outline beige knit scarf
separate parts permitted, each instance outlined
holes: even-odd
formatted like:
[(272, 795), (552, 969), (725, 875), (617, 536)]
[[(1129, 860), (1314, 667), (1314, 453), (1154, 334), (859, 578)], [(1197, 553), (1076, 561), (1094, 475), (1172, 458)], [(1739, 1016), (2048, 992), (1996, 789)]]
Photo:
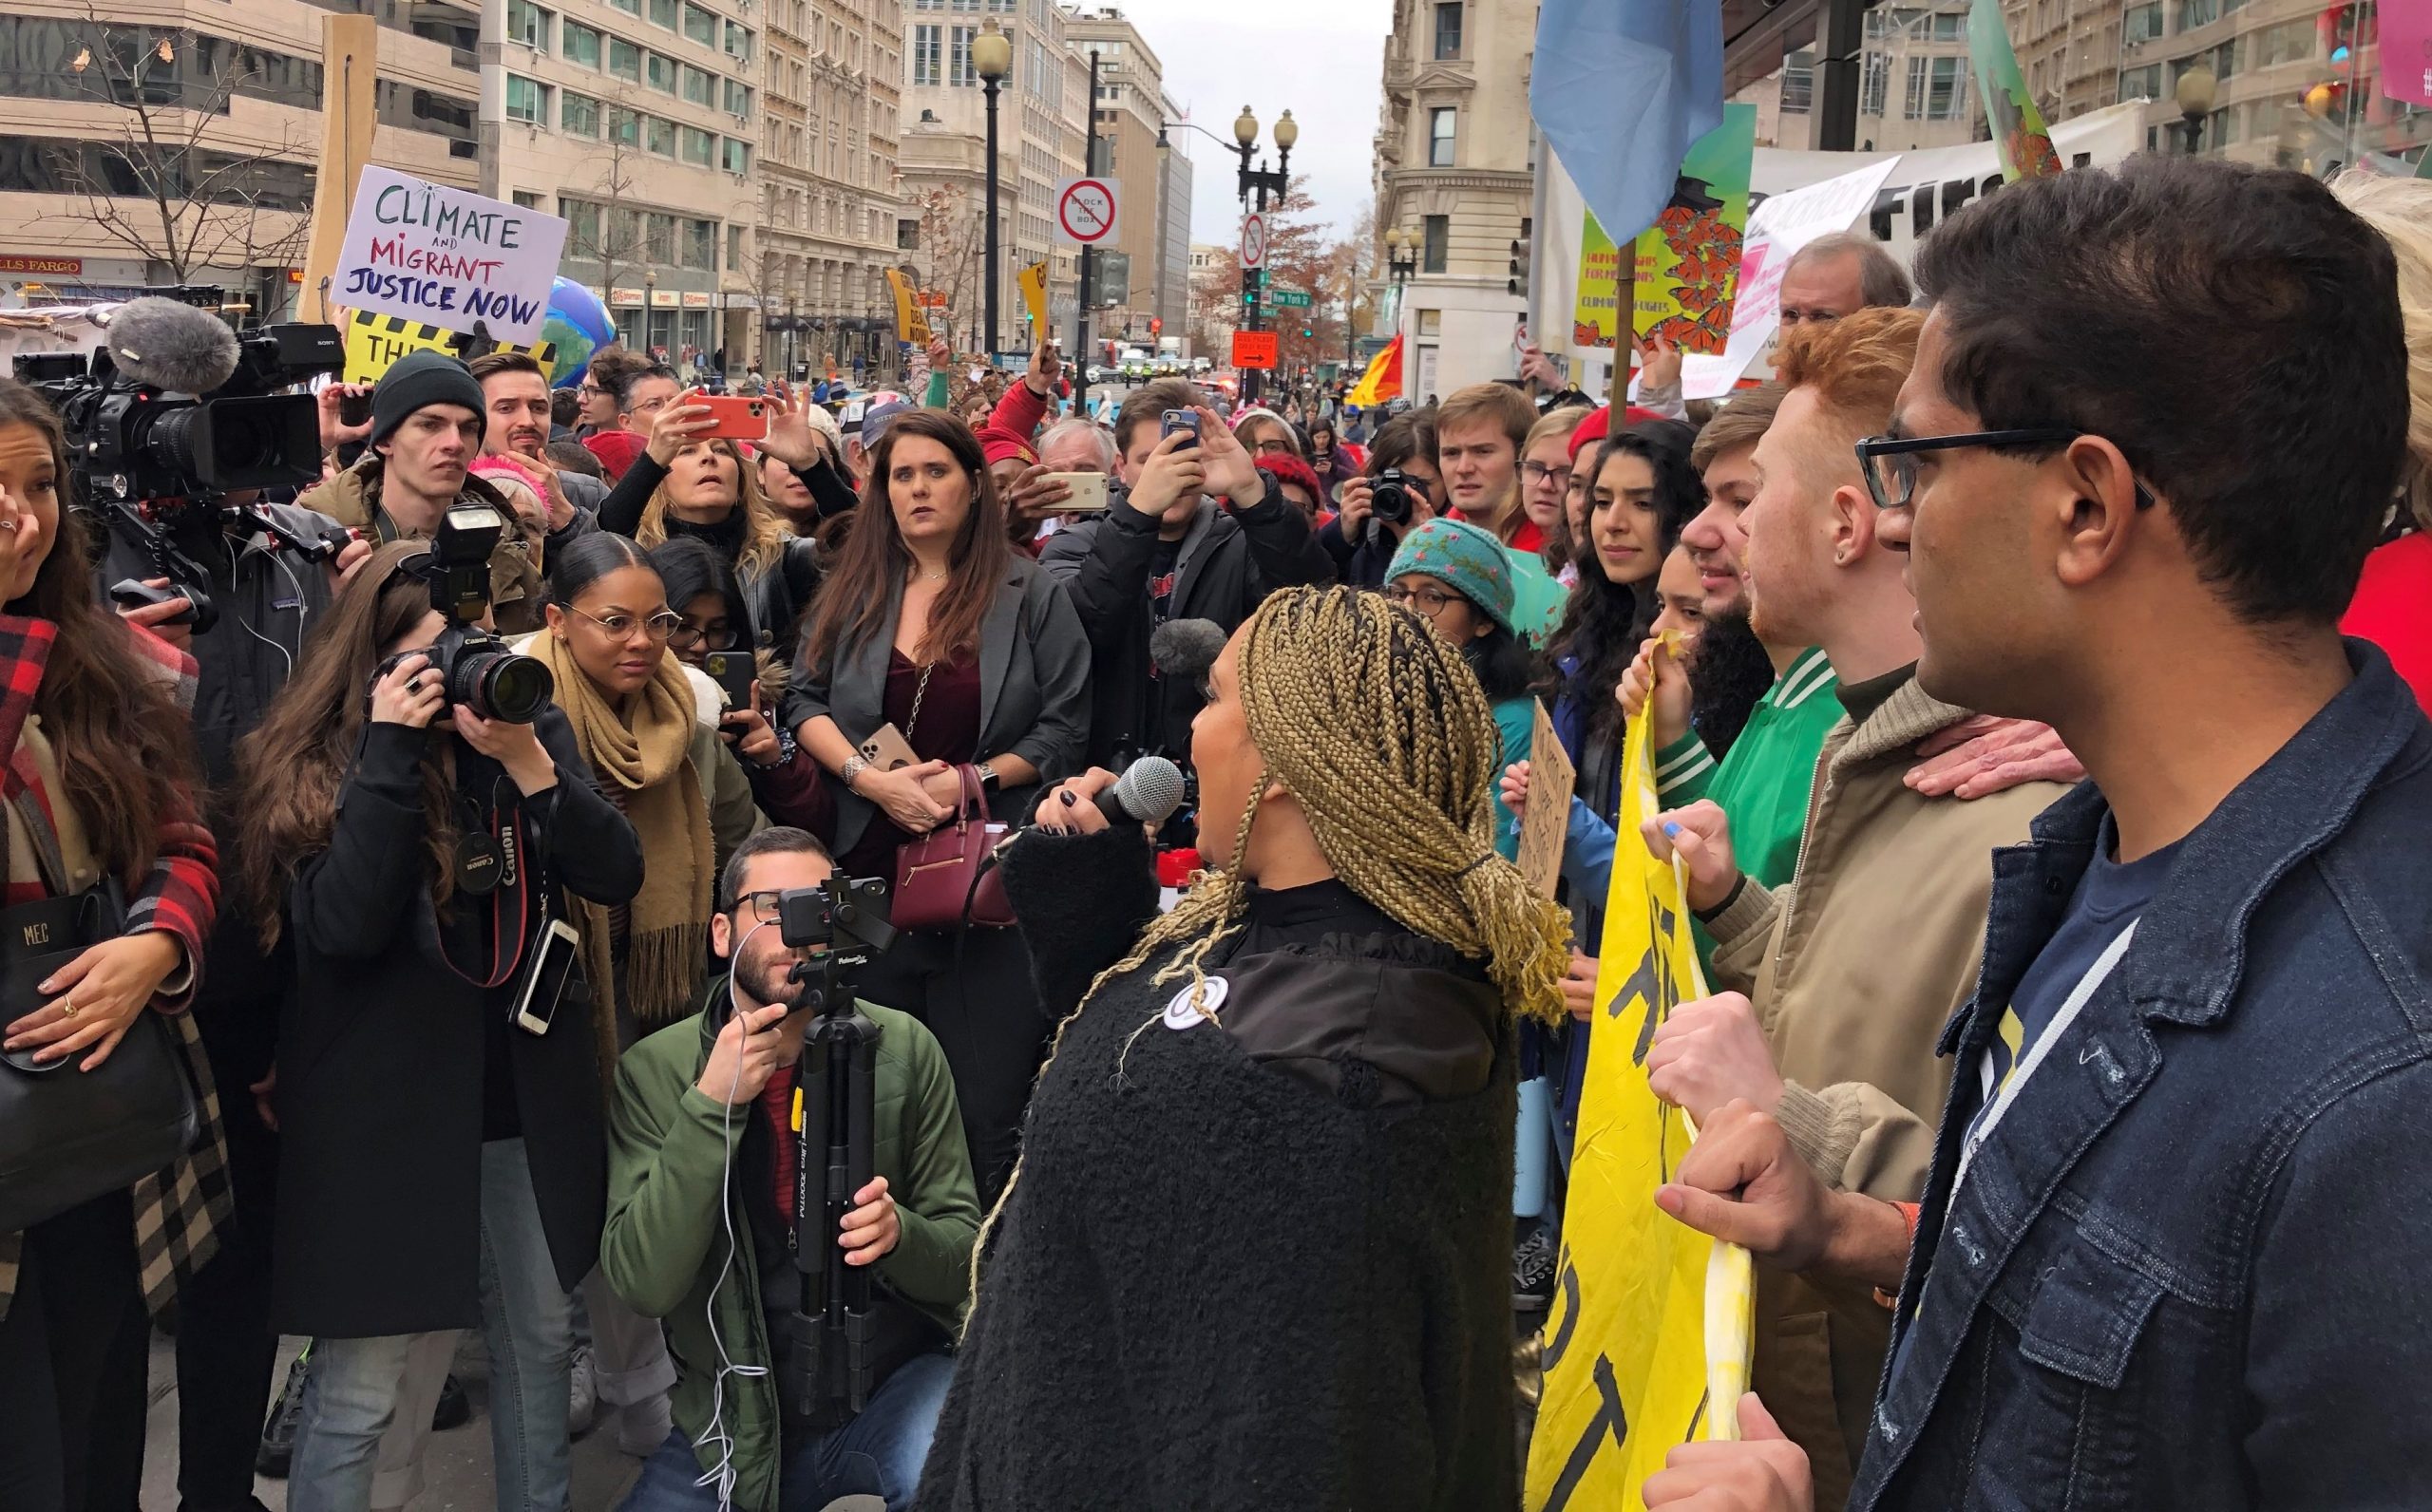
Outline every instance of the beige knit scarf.
[[(583, 758), (637, 833), (645, 864), (642, 888), (629, 905), (626, 967), (622, 981), (626, 1009), (645, 1030), (687, 1013), (705, 961), (714, 879), (713, 848), (704, 790), (690, 760), (697, 702), (679, 660), (664, 655), (651, 681), (618, 707), (578, 667), (564, 637), (542, 633), (525, 648), (550, 667), (556, 685), (556, 702), (571, 723)], [(611, 911), (607, 906), (572, 898), (583, 940), (584, 963), (592, 987), (603, 1068), (614, 1068), (618, 1051), (618, 978), (613, 968)]]

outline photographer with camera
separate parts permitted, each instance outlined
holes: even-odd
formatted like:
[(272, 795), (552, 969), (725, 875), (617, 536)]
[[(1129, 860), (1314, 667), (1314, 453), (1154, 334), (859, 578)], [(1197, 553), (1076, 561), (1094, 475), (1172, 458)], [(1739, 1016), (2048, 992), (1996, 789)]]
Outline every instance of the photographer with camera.
[(1400, 416), (1379, 429), (1363, 474), (1343, 482), (1340, 491), (1338, 515), (1316, 532), (1319, 544), (1334, 563), (1340, 582), (1360, 588), (1380, 588), (1403, 535), (1437, 516), (1443, 488), (1435, 465), (1435, 436), (1432, 418), (1424, 412)]
[[(451, 508), (461, 501), (509, 510), (504, 495), (470, 470), (486, 436), (487, 409), (482, 387), (462, 362), (435, 350), (411, 351), (385, 372), (373, 393), (366, 450), (352, 465), (299, 497), (297, 504), (386, 541), (432, 536)], [(541, 571), (520, 531), (503, 535), (492, 558), (491, 607), (498, 627), (509, 634), (539, 628), (544, 589)]]
[(123, 624), (96, 601), (85, 534), (68, 516), (69, 451), (57, 415), (33, 387), (0, 378), (0, 754), (8, 860), (0, 934), (9, 943), (0, 1003), (8, 1067), (0, 1074), (0, 1507), (133, 1506), (143, 1451), (146, 1311), (161, 1313), (211, 1254), (229, 1217), (223, 1145), (211, 1103), (214, 1082), (186, 1009), (218, 903), (215, 841), (196, 818), (188, 740), (170, 687), (192, 665), (151, 635)]
[(481, 1324), (490, 1351), (498, 1506), (510, 1512), (560, 1512), (567, 1501), (569, 1294), (594, 1264), (605, 1197), (604, 1075), (587, 997), (558, 927), (580, 905), (618, 906), (642, 887), (642, 852), (634, 829), (597, 790), (541, 667), (483, 632), (491, 551), (506, 523), (494, 508), (452, 508), (430, 541), (390, 542), (341, 594), (292, 680), (242, 750), (241, 898), (266, 943), (292, 940), (293, 973), (280, 1026), (276, 1106), (282, 1133), (274, 1291), (276, 1326), (316, 1338), (294, 1449), (287, 1503), (297, 1512), (362, 1512), (372, 1497), (376, 1450), (392, 1419), (427, 1424), (456, 1331)]
[(701, 1011), (648, 1037), (621, 1060), (611, 1119), (611, 1199), (600, 1265), (614, 1288), (644, 1314), (664, 1319), (674, 1354), (686, 1364), (674, 1392), (674, 1430), (644, 1468), (623, 1512), (707, 1512), (727, 1503), (754, 1512), (822, 1506), (838, 1495), (879, 1495), (892, 1510), (908, 1505), (952, 1372), (951, 1342), (960, 1324), (979, 1214), (952, 1078), (937, 1038), (910, 1015), (840, 992), (835, 1009), (866, 1016), (878, 1032), (869, 1099), (871, 1180), (849, 1194), (850, 1209), (832, 1237), (846, 1265), (874, 1270), (868, 1393), (860, 1410), (803, 1388), (803, 1344), (791, 1325), (804, 1295), (796, 1235), (799, 1146), (790, 1120), (806, 1033), (818, 1020), (791, 973), (848, 943), (786, 944), (779, 903), (828, 883), (835, 867), (816, 839), (798, 828), (758, 833), (729, 860), (710, 940), (733, 972), (708, 984)]

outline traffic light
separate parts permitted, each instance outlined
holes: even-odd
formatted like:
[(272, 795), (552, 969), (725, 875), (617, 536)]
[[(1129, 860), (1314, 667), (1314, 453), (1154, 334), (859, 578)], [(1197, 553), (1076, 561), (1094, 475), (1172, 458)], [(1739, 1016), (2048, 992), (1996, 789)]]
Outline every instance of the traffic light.
[(1308, 338), (1313, 336), (1313, 331), (1311, 328), (1303, 327), (1300, 333), (1302, 337)]
[(1510, 240), (1507, 292), (1514, 296), (1527, 297), (1530, 292), (1530, 267), (1532, 223), (1529, 217), (1523, 217), (1520, 236)]
[(2332, 4), (2324, 11), (2318, 22), (2328, 62), (2334, 66), (2344, 66), (2348, 63), (2352, 48), (2358, 42), (2359, 6), (2353, 3)]

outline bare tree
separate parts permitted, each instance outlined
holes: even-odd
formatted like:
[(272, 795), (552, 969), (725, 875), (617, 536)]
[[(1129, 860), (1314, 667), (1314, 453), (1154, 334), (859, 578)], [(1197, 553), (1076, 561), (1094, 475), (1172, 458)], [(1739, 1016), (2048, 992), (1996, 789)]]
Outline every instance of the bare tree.
[(944, 294), (947, 304), (943, 313), (932, 312), (931, 326), (951, 342), (958, 320), (966, 331), (972, 324), (969, 314), (977, 301), (985, 239), (985, 224), (981, 214), (969, 206), (962, 191), (941, 186), (926, 190), (912, 200), (920, 208), (920, 251), (926, 290)]
[(207, 269), (299, 264), (309, 237), (310, 145), (286, 130), (269, 146), (238, 141), (225, 130), (232, 100), (240, 93), (269, 92), (273, 84), (258, 53), (228, 38), (180, 28), (128, 28), (106, 21), (87, 0), (80, 47), (66, 69), (75, 96), (112, 107), (115, 120), (95, 140), (54, 142), (48, 157), (59, 182), (83, 205), (79, 213), (50, 217), (92, 227), (140, 259), (164, 267), (178, 283), (188, 282)]
[(639, 113), (627, 104), (622, 90), (617, 100), (604, 104), (605, 147), (600, 170), (590, 191), (580, 198), (581, 211), (568, 217), (570, 226), (566, 256), (599, 264), (600, 287), (612, 300), (620, 267), (645, 263), (647, 248), (642, 214), (629, 202), (637, 184)]

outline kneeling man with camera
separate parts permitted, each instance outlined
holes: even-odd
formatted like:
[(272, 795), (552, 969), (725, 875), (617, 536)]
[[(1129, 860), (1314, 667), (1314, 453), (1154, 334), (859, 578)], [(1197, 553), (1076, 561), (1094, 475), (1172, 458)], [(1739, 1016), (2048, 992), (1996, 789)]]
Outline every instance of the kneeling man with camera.
[(853, 998), (851, 974), (885, 944), (883, 888), (835, 878), (833, 862), (808, 832), (782, 827), (761, 831), (736, 849), (723, 875), (711, 945), (732, 970), (709, 985), (703, 1011), (645, 1038), (620, 1060), (611, 1121), (611, 1195), (600, 1264), (612, 1287), (642, 1314), (663, 1318), (680, 1374), (672, 1400), (676, 1429), (645, 1466), (625, 1512), (735, 1506), (753, 1512), (816, 1512), (834, 1497), (876, 1494), (893, 1510), (909, 1505), (945, 1393), (980, 1215), (949, 1069), (936, 1037), (909, 1015)]

